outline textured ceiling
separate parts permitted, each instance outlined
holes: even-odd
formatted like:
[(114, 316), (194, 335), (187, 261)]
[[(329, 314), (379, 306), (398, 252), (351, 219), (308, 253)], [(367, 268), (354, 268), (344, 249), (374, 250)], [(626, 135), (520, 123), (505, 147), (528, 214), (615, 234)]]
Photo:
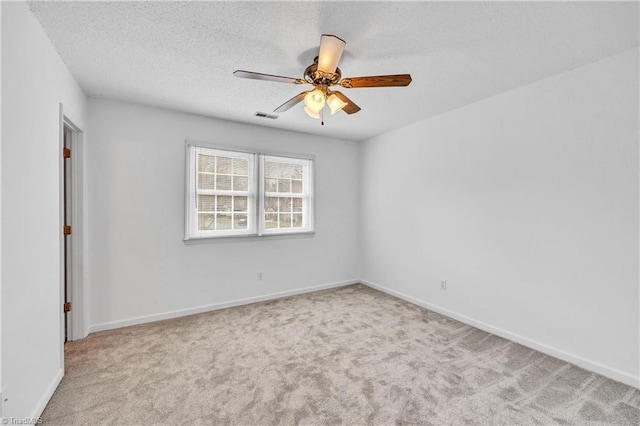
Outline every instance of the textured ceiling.
[[(89, 96), (129, 101), (231, 120), (355, 140), (361, 140), (638, 46), (638, 3), (586, 2), (372, 2), (31, 2), (31, 8), (79, 84)], [(284, 113), (276, 121), (252, 116), (257, 111), (269, 112), (308, 86), (239, 79), (231, 74), (237, 69), (301, 78), (303, 71), (317, 55), (320, 34), (335, 34), (348, 42), (340, 66), (344, 77), (404, 73), (411, 73), (414, 82), (407, 88), (344, 89), (344, 93), (363, 109), (357, 115), (325, 114), (325, 126), (305, 115), (301, 104)]]

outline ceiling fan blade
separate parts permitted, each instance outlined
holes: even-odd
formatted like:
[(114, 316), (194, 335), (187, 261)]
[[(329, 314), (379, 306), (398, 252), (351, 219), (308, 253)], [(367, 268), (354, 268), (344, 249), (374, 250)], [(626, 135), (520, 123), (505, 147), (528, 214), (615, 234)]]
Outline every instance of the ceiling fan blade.
[(305, 80), (288, 77), (259, 73), (241, 70), (237, 70), (233, 73), (235, 77), (251, 79), (286, 83), (303, 84)]
[(327, 74), (334, 74), (343, 53), (346, 43), (346, 42), (336, 36), (323, 34), (321, 38), (318, 60), (317, 69)]
[(346, 96), (345, 95), (338, 91), (334, 91), (331, 93), (334, 93), (339, 99), (348, 104), (343, 108), (342, 109), (343, 111), (348, 114), (353, 114), (358, 112), (362, 109), (352, 101)]
[(303, 100), (305, 96), (309, 91), (305, 91), (297, 95), (284, 103), (275, 109), (274, 112), (283, 112), (289, 110), (289, 109)]
[(339, 85), (345, 88), (381, 87), (404, 86), (408, 86), (412, 80), (410, 74), (400, 74), (398, 75), (393, 75), (371, 76), (363, 77), (345, 78), (340, 81)]

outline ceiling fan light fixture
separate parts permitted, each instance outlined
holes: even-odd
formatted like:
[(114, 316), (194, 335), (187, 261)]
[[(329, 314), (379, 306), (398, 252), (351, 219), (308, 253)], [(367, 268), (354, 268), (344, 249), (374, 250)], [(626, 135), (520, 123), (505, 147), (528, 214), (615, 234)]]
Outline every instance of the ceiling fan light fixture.
[(304, 101), (304, 112), (312, 118), (322, 120), (324, 105), (328, 106), (333, 116), (338, 110), (350, 115), (361, 111), (360, 107), (340, 91), (332, 91), (331, 87), (338, 86), (345, 89), (375, 87), (397, 87), (408, 86), (412, 80), (410, 74), (398, 74), (342, 78), (342, 72), (338, 66), (346, 45), (342, 39), (333, 35), (323, 34), (320, 41), (319, 54), (305, 70), (302, 79), (240, 70), (233, 71), (234, 76), (241, 78), (297, 84), (308, 84), (314, 88), (299, 93), (275, 109), (274, 112), (278, 113), (283, 112)]
[(347, 103), (343, 101), (334, 93), (328, 97), (327, 102), (328, 105), (331, 110), (332, 115), (344, 108), (347, 104)]
[(310, 117), (315, 119), (319, 119), (320, 117), (319, 112), (317, 111), (311, 110), (309, 107), (305, 106), (304, 109), (305, 113)]
[(318, 70), (326, 74), (332, 74), (335, 72), (344, 50), (346, 43), (339, 38), (333, 35), (325, 35), (327, 34), (321, 36), (321, 41), (318, 59)]
[(308, 109), (316, 113), (316, 114), (324, 107), (325, 103), (325, 95), (323, 91), (318, 88), (306, 94), (304, 100), (306, 106), (305, 111), (308, 107)]

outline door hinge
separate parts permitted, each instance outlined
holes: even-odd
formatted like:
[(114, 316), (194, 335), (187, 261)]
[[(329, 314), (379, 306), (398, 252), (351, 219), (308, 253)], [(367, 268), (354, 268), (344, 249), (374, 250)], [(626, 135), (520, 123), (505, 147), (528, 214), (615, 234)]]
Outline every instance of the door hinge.
[(72, 308), (71, 302), (65, 302), (63, 306), (64, 313), (70, 312)]
[(68, 148), (64, 148), (63, 151), (63, 158), (70, 158), (71, 156), (71, 150)]
[(67, 225), (63, 227), (63, 234), (66, 235), (70, 235), (72, 231), (71, 228), (71, 226)]

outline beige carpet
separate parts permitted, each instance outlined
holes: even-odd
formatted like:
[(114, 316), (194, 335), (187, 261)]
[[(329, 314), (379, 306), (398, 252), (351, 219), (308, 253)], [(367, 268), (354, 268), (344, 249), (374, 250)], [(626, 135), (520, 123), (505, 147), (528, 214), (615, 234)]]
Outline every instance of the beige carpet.
[(530, 424), (640, 424), (640, 391), (358, 284), (357, 285), (187, 317), (93, 334), (86, 339), (65, 345), (66, 375), (42, 416), (45, 424), (219, 424), (242, 425), (305, 424), (391, 425)]

